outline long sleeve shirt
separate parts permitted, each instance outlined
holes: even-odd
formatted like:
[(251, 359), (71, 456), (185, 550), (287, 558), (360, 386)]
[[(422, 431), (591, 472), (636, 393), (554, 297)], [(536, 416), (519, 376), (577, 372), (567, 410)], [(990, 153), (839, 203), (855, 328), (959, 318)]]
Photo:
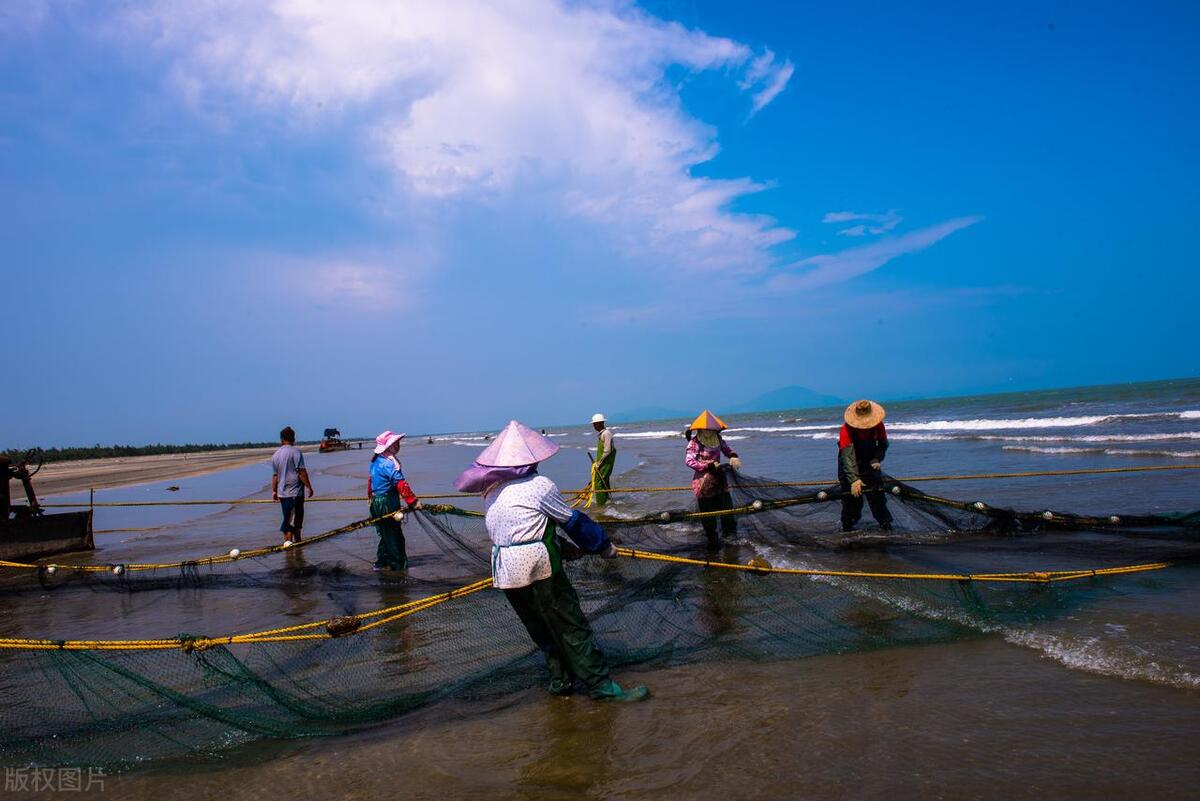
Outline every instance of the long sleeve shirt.
[(883, 422), (870, 429), (858, 429), (843, 423), (839, 436), (839, 472), (843, 474), (850, 483), (860, 479), (863, 470), (873, 461), (883, 461), (888, 447), (888, 439)]
[(552, 569), (549, 552), (543, 541), (549, 520), (563, 525), (570, 520), (573, 512), (554, 482), (537, 474), (509, 481), (488, 493), (486, 504), (485, 524), (492, 543), (492, 569), (494, 586), (499, 589), (511, 589), (523, 587), (551, 576)]
[(693, 491), (696, 497), (708, 497), (719, 493), (725, 489), (726, 485), (723, 474), (717, 481), (712, 480), (711, 467), (720, 464), (720, 458), (722, 454), (731, 459), (739, 455), (718, 435), (718, 446), (709, 448), (701, 444), (698, 437), (693, 437), (687, 446), (685, 453), (685, 464), (694, 471), (692, 483)]
[(386, 457), (381, 456), (372, 460), (370, 468), (370, 487), (373, 495), (386, 495), (393, 491), (397, 491), (407, 504), (411, 505), (416, 503), (418, 499), (411, 489), (403, 474), (402, 470), (399, 464)]
[(599, 432), (597, 448), (596, 461), (599, 462), (606, 460), (611, 460), (615, 458), (615, 449), (613, 439), (613, 434), (611, 429), (605, 428)]

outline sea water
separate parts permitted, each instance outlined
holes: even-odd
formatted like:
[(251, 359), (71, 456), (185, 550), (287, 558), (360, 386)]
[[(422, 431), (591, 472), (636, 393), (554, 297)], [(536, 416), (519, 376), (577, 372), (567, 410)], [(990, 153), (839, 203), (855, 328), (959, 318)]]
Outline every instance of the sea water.
[[(285, 782), (303, 785), (305, 797), (609, 797), (642, 798), (814, 797), (877, 798), (1035, 796), (1057, 793), (1075, 797), (1192, 797), (1200, 760), (1200, 571), (1185, 565), (1141, 579), (1122, 581), (1062, 619), (1011, 627), (973, 620), (966, 611), (918, 608), (886, 587), (847, 586), (912, 615), (954, 614), (980, 636), (960, 642), (765, 664), (720, 663), (647, 670), (620, 678), (650, 683), (655, 697), (645, 704), (622, 708), (548, 697), (534, 689), (483, 711), (453, 701), (363, 733), (328, 742), (247, 745), (185, 780), (178, 766), (137, 771), (113, 780), (127, 798), (193, 797), (186, 785), (231, 797), (260, 795)], [(889, 404), (887, 470), (896, 477), (1190, 464), (1200, 459), (1200, 380)], [(448, 569), (438, 548), (410, 534), (410, 580), (370, 573), (376, 536), (367, 528), (301, 553), (276, 556), (277, 569), (255, 561), (219, 590), (176, 584), (119, 592), (88, 590), (9, 591), (0, 598), (0, 628), (6, 636), (122, 637), (247, 631), (396, 604), (468, 576), (465, 568)], [(1200, 470), (922, 484), (921, 490), (992, 505), (1098, 514), (1190, 511), (1200, 507)], [(278, 509), (263, 505), (172, 510), (98, 509), (97, 529), (149, 529), (97, 535), (96, 562), (171, 561), (278, 542)], [(728, 441), (752, 474), (782, 480), (833, 480), (841, 408), (726, 415)], [(615, 424), (618, 487), (687, 485), (682, 419)], [(367, 450), (306, 456), (319, 495), (364, 497), (361, 503), (309, 504), (306, 528), (309, 535), (365, 516)], [(453, 478), (485, 445), (486, 431), (412, 437), (400, 452), (406, 473), (419, 495), (450, 493)], [(217, 474), (97, 493), (97, 499), (268, 498), (269, 463)], [(584, 485), (596, 434), (585, 420), (545, 427), (562, 451), (542, 468), (565, 489)], [(690, 505), (688, 493), (615, 496), (609, 512), (624, 515)], [(963, 569), (1026, 569), (1037, 555), (975, 549)], [(771, 551), (775, 564), (831, 566), (836, 555)], [(902, 563), (957, 569), (936, 552), (898, 555)], [(310, 587), (281, 580), (297, 570), (312, 570)], [(405, 421), (388, 419), (378, 425), (403, 430)]]

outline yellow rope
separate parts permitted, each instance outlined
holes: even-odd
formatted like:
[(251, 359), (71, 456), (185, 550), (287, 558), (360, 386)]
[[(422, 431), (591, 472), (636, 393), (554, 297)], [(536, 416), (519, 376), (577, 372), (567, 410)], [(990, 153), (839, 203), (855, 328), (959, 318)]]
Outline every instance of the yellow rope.
[[(299, 631), (309, 631), (329, 625), (333, 619), (328, 619), (289, 627), (250, 633), (217, 637), (185, 637), (131, 640), (68, 640), (0, 638), (0, 649), (47, 650), (148, 650), (171, 649), (200, 650), (218, 645), (244, 644), (335, 639), (329, 631), (304, 634), (294, 634)], [(378, 619), (356, 628), (353, 633), (358, 633), (491, 587), (493, 579), (487, 578), (444, 593), (354, 616), (359, 621)]]
[[(230, 563), (271, 554), (293, 551), (336, 536), (364, 528), (390, 516), (390, 514), (374, 518), (356, 521), (347, 525), (306, 538), (287, 547), (276, 545), (240, 551), (239, 555), (235, 557), (227, 553), (189, 560), (167, 563), (138, 563), (118, 564), (126, 572), (171, 569), (196, 566), (207, 566)], [(51, 566), (57, 569), (91, 573), (112, 572), (118, 563), (99, 564), (39, 563), (29, 563), (0, 560), (0, 567), (24, 569), (40, 569)]]
[[(782, 568), (701, 560), (627, 548), (617, 548), (618, 554), (624, 557), (755, 573), (862, 579), (1009, 583), (1041, 585), (1089, 578), (1121, 575), (1165, 569), (1172, 565), (1168, 561), (1097, 569), (971, 574), (939, 573), (914, 573)], [(187, 637), (129, 640), (63, 640), (20, 638), (0, 638), (0, 649), (17, 650), (155, 650), (178, 649), (190, 651), (225, 645), (328, 640), (338, 637), (328, 629), (336, 619), (330, 619), (249, 633), (216, 637)], [(452, 600), (475, 594), (492, 586), (492, 578), (485, 578), (446, 592), (350, 617), (354, 625), (343, 636), (357, 634), (416, 614)]]
[[(932, 475), (896, 478), (893, 480), (905, 483), (1047, 477), (1059, 477), (1185, 470), (1200, 470), (1200, 464), (1160, 465), (1067, 470), (964, 474)], [(234, 500), (201, 500), (79, 503), (41, 503), (42, 508), (76, 508), (93, 506), (97, 508), (210, 505), (272, 504), (277, 502), (269, 499), (238, 499)], [(829, 479), (740, 485), (741, 489), (831, 486), (836, 481)], [(692, 491), (690, 484), (681, 486), (609, 488), (608, 493), (655, 493)], [(306, 503), (322, 502), (329, 503), (366, 502), (362, 497), (323, 497), (306, 499)], [(435, 495), (422, 495), (423, 500), (438, 500), (479, 497), (471, 494), (452, 493)], [(590, 492), (590, 488), (567, 490), (566, 494), (585, 495)]]
[(1084, 570), (1038, 571), (1019, 573), (988, 573), (978, 574), (847, 571), (816, 569), (780, 568), (709, 561), (629, 548), (617, 547), (618, 555), (632, 558), (758, 573), (872, 579), (939, 581), (967, 581), (1042, 584), (1095, 576), (1115, 575), (1164, 569), (1170, 566), (1170, 562), (1161, 562)]

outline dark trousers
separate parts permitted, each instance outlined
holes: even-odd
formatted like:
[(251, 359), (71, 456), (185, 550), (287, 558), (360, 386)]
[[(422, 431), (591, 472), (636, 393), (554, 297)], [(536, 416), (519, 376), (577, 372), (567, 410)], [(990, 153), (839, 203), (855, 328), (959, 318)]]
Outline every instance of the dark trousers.
[(379, 539), (377, 550), (377, 556), (374, 566), (378, 568), (396, 570), (406, 569), (408, 565), (404, 537), (401, 523), (389, 516), (400, 509), (400, 499), (398, 493), (391, 492), (384, 495), (373, 495), (370, 504), (370, 513), (372, 518), (384, 517), (374, 523)]
[(304, 511), (304, 496), (301, 494), (294, 497), (281, 497), (280, 502), (282, 514), (282, 522), (280, 530), (284, 535), (300, 531), (303, 527)]
[[(717, 547), (720, 543), (717, 533), (718, 518), (720, 521), (722, 533), (727, 539), (735, 537), (737, 533), (737, 517), (731, 514), (718, 517), (714, 516), (701, 518), (701, 522), (706, 535), (708, 547)], [(726, 491), (709, 497), (701, 497), (697, 499), (699, 512), (712, 512), (731, 509), (733, 504), (730, 493)]]
[(580, 606), (578, 596), (564, 571), (560, 568), (549, 577), (522, 588), (504, 590), (505, 595), (536, 645), (542, 651), (550, 672), (552, 689), (569, 688), (573, 679), (578, 679), (593, 689), (609, 679), (609, 670), (606, 659), (595, 644), (593, 632)]
[(887, 506), (887, 495), (883, 488), (881, 471), (868, 468), (861, 476), (864, 483), (864, 494), (855, 498), (850, 491), (850, 482), (844, 473), (839, 469), (839, 480), (842, 491), (842, 504), (841, 523), (843, 531), (853, 531), (861, 518), (865, 498), (873, 517), (882, 528), (890, 528), (893, 522), (893, 518)]

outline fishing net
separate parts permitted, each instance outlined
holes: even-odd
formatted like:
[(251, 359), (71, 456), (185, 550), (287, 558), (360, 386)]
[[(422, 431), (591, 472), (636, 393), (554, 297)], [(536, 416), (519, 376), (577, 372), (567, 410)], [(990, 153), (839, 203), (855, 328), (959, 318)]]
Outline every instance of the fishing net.
[[(272, 547), (243, 559), (190, 560), (187, 565), (113, 571), (5, 567), (13, 593), (35, 581), (67, 592), (46, 594), (71, 608), (99, 587), (147, 587), (153, 598), (171, 598), (169, 576), (188, 572), (187, 595), (207, 599), (230, 585), (254, 590), (266, 617), (279, 588), (327, 583), (345, 590), (302, 622), (242, 635), (200, 630), (155, 640), (135, 637), (136, 619), (109, 621), (114, 640), (48, 640), (10, 624), (0, 640), (0, 685), (6, 697), (0, 715), (0, 761), (8, 765), (100, 765), (117, 769), (159, 760), (213, 758), (251, 740), (326, 736), (399, 716), (450, 697), (481, 707), (545, 682), (541, 660), (502, 594), (487, 586), (487, 536), (478, 512), (446, 506), (411, 515), (404, 521), (409, 538), (430, 545), (425, 561), (415, 561), (396, 605), (363, 610), (380, 580), (354, 561), (320, 560), (321, 550), (349, 541), (371, 521), (360, 521), (302, 547), (316, 562), (297, 572), (270, 563), (295, 557)], [(884, 484), (896, 522), (893, 531), (840, 532), (840, 492), (835, 486), (798, 491), (763, 479), (731, 475), (731, 495), (739, 530), (719, 552), (706, 551), (694, 508), (661, 508), (662, 495), (632, 500), (621, 508), (656, 509), (606, 523), (623, 552), (617, 559), (582, 558), (565, 565), (603, 650), (614, 665), (676, 665), (715, 660), (778, 660), (976, 638), (1005, 625), (1036, 626), (1133, 582), (1151, 592), (1168, 560), (1189, 559), (1197, 545), (1197, 516), (1075, 516), (1050, 510), (1015, 511), (936, 497), (888, 479)]]

